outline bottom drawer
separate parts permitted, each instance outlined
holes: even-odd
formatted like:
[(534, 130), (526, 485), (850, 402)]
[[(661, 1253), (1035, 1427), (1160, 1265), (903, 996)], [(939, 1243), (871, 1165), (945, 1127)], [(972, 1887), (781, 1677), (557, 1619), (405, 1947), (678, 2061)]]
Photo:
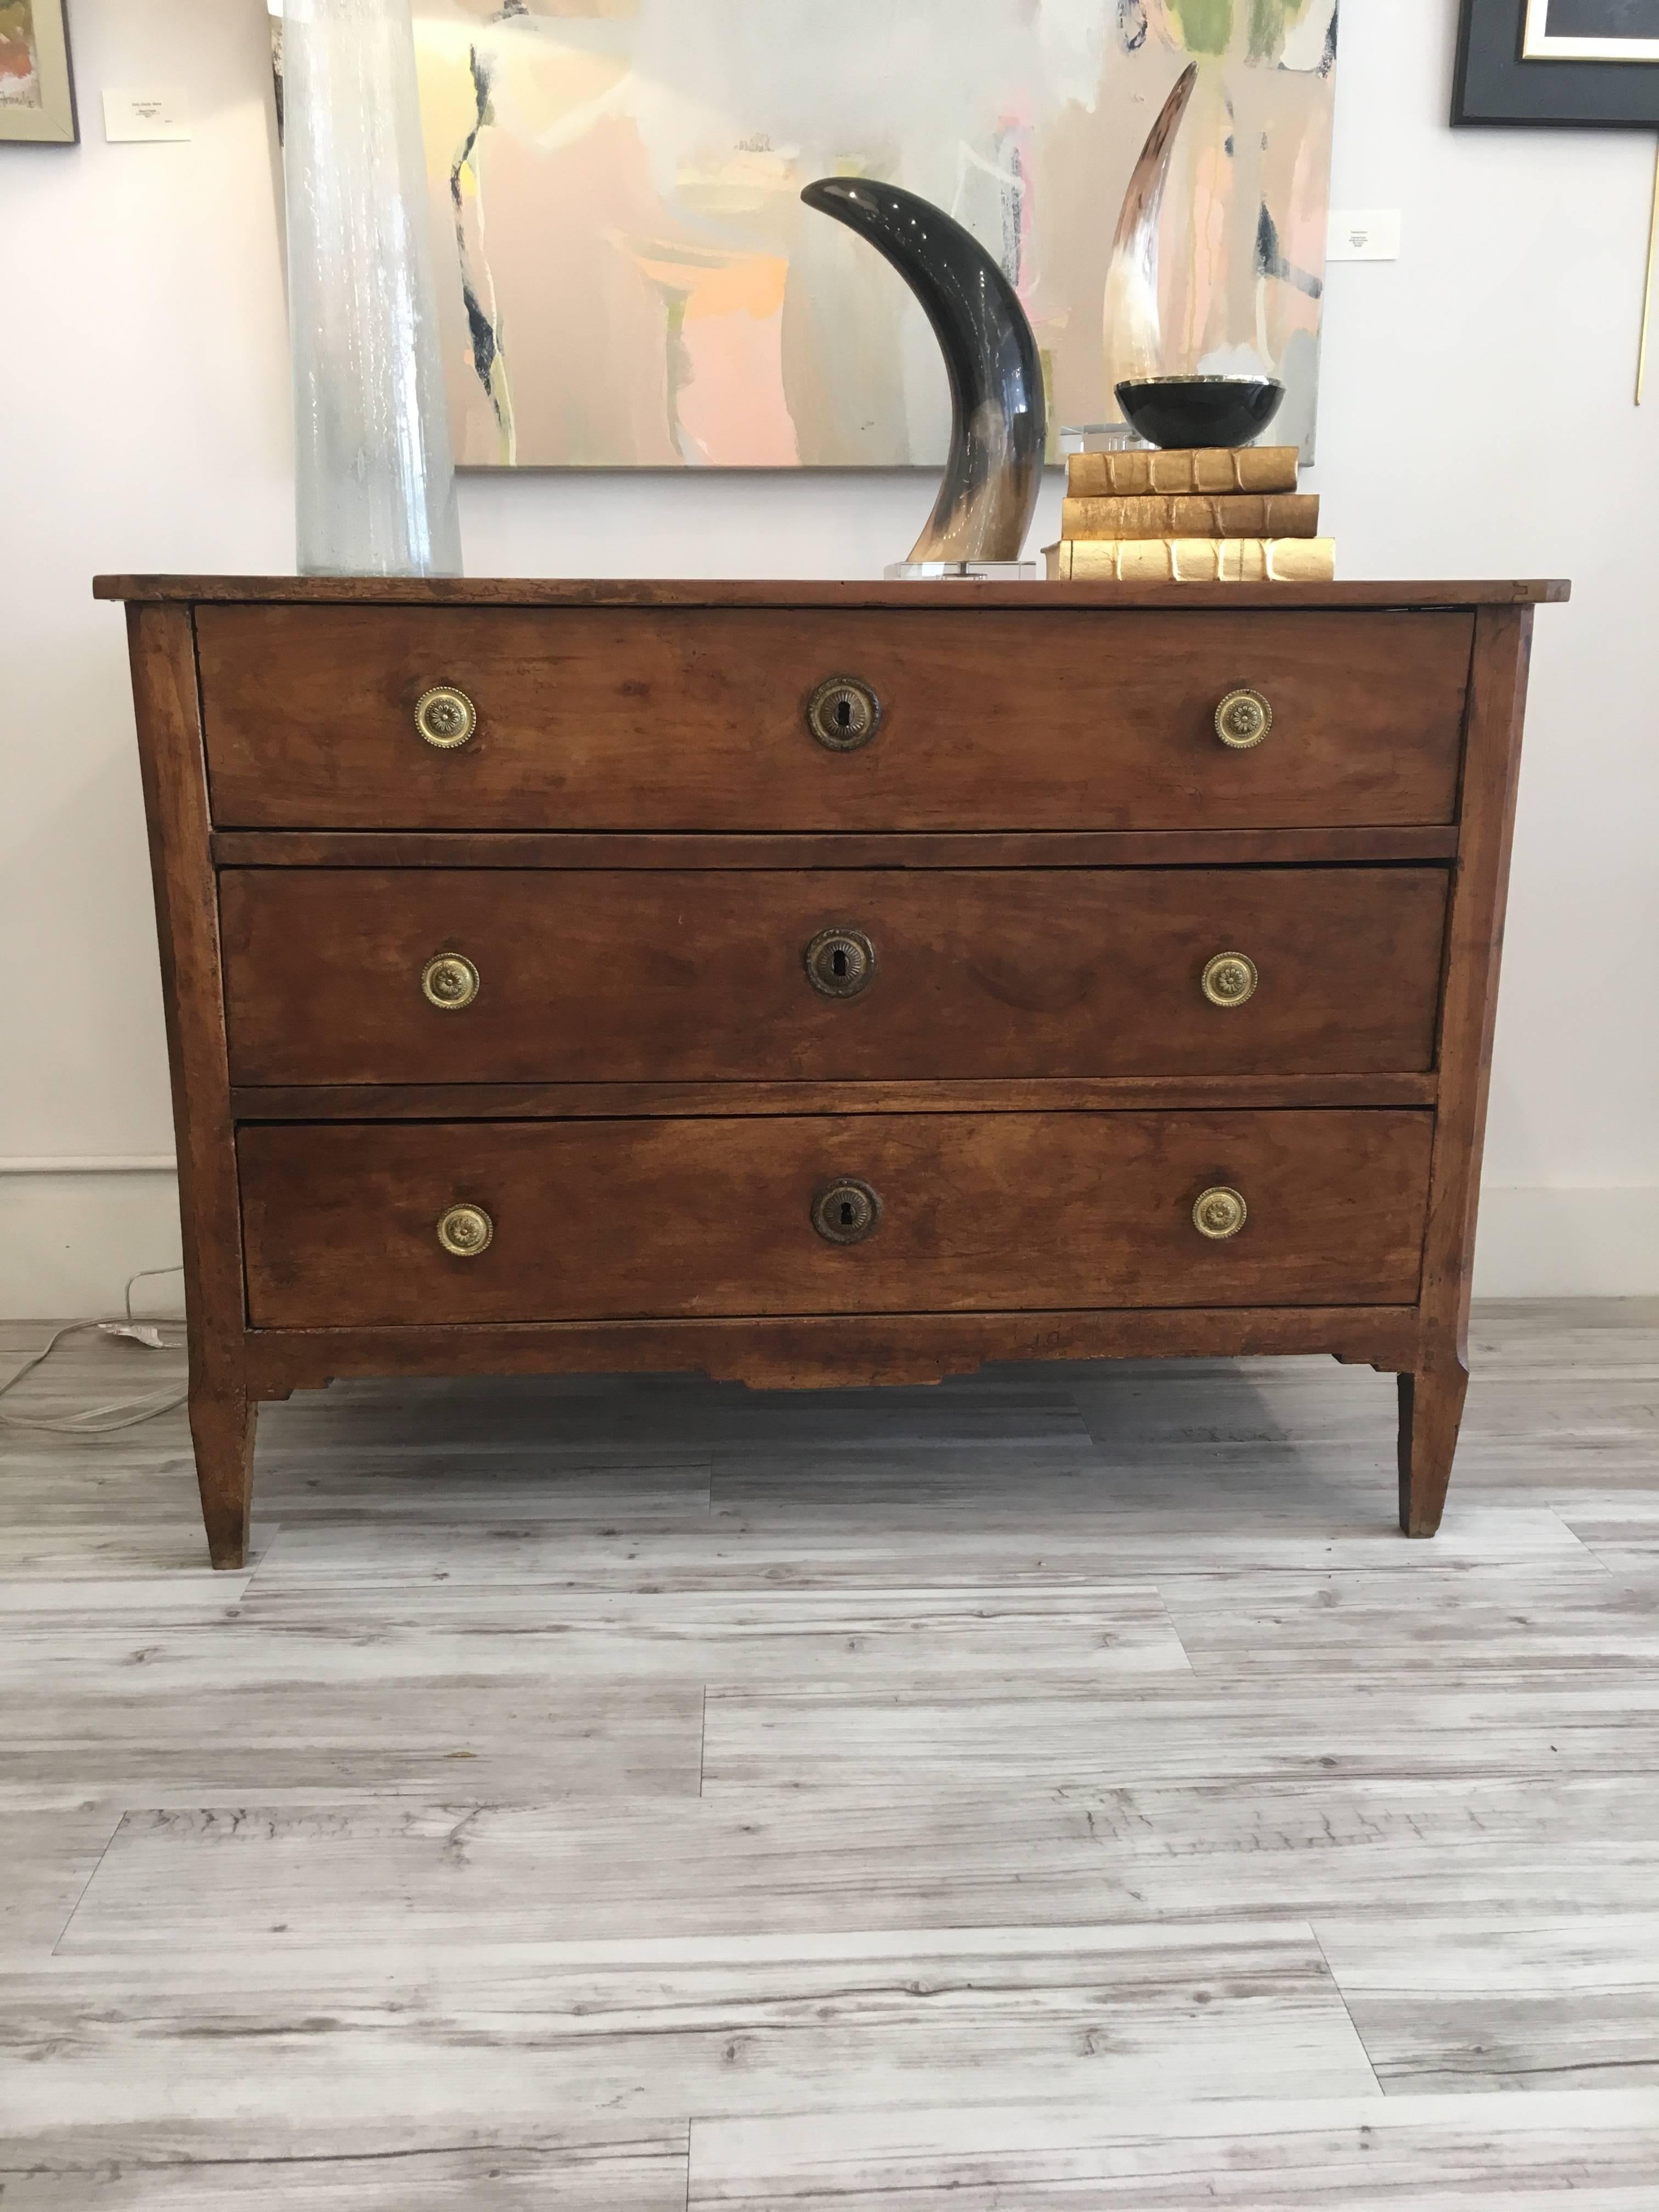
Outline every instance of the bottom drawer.
[[(1433, 1121), (1429, 1112), (1372, 1110), (872, 1116), (497, 1123), (245, 1126), (238, 1134), (250, 1316), (255, 1327), (311, 1327), (762, 1315), (1414, 1303), (1418, 1291)], [(1247, 1211), (1235, 1234), (1206, 1237), (1194, 1223), (1195, 1202), (1212, 1189), (1238, 1193)], [(1224, 1201), (1210, 1213), (1211, 1228), (1229, 1227)]]

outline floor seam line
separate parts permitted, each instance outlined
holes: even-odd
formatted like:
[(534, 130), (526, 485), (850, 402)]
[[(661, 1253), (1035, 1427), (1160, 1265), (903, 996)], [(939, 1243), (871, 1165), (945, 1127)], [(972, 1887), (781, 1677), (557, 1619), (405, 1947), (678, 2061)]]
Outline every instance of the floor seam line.
[(246, 1578), (241, 1594), (241, 1598), (246, 1599), (252, 1590), (254, 1582), (268, 1563), (271, 1553), (276, 1548), (285, 1524), (280, 1521), (270, 1525), (270, 1530), (268, 1540), (262, 1546), (252, 1566), (246, 1570)]
[(94, 1867), (74, 1904), (62, 1929), (48, 1954), (49, 1958), (58, 1956), (63, 1943), (92, 1886), (116, 1837), (128, 1815), (129, 1808), (124, 1808), (118, 1814), (114, 1825), (100, 1853)]
[(1387, 2099), (1388, 2094), (1382, 2082), (1368, 2045), (1354, 2017), (1347, 1996), (1332, 1966), (1316, 1923), (1310, 1919), (1307, 1923), (1332, 1986), (1338, 1996), (1370, 2072), (1379, 2098)]

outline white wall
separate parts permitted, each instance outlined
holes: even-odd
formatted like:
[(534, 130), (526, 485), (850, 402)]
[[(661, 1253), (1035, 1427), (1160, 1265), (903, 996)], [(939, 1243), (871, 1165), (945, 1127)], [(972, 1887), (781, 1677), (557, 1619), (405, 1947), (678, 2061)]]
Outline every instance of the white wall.
[[(1540, 613), (1493, 1105), (1480, 1284), (1487, 1293), (1659, 1291), (1659, 1025), (1651, 978), (1659, 933), (1659, 722), (1649, 669), (1659, 572), (1659, 361), (1647, 409), (1630, 404), (1654, 141), (1638, 133), (1452, 132), (1446, 126), (1455, 0), (1351, 0), (1343, 15), (1334, 203), (1404, 209), (1402, 259), (1331, 271), (1319, 488), (1347, 576), (1571, 574), (1575, 604)], [(109, 1309), (129, 1273), (177, 1257), (161, 1004), (120, 617), (88, 596), (94, 569), (278, 570), (292, 567), (284, 316), (269, 129), (264, 0), (70, 0), (85, 143), (72, 151), (0, 146), (0, 328), (5, 369), (0, 499), (7, 805), (0, 819), (0, 901), (8, 1014), (0, 1059), (0, 1170), (45, 1160), (73, 1166), (49, 1176), (0, 1170), (0, 1314), (27, 1316)], [(470, 573), (870, 575), (907, 545), (932, 495), (921, 477), (841, 475), (711, 477), (647, 475), (467, 480), (462, 503)], [(100, 88), (172, 82), (190, 88), (196, 135), (177, 146), (105, 143)]]

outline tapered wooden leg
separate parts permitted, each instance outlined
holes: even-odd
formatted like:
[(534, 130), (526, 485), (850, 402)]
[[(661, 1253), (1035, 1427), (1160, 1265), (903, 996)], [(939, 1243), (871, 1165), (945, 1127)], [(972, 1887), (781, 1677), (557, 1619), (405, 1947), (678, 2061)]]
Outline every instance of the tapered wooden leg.
[(191, 1389), (189, 1410), (202, 1508), (212, 1565), (216, 1569), (240, 1569), (245, 1566), (248, 1545), (257, 1404), (236, 1392), (203, 1387)]
[(1399, 1375), (1399, 1511), (1401, 1531), (1410, 1538), (1431, 1538), (1437, 1534), (1442, 1519), (1468, 1382), (1468, 1369), (1455, 1361), (1414, 1374)]

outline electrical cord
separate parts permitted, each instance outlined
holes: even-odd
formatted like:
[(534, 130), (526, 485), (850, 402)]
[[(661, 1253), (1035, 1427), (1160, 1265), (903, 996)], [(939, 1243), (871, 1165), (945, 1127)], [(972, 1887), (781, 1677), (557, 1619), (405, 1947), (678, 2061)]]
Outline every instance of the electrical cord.
[[(57, 1419), (21, 1415), (0, 1406), (0, 1425), (27, 1431), (89, 1437), (112, 1434), (144, 1424), (186, 1403), (187, 1389), (150, 1399), (124, 1401), (88, 1408), (82, 1413)], [(127, 1337), (153, 1349), (174, 1350), (182, 1348), (182, 1339), (170, 1344), (163, 1341), (158, 1326), (138, 1322), (132, 1311), (132, 1288), (141, 1280), (180, 1273), (178, 1267), (142, 1270), (127, 1281), (124, 1300), (125, 1322), (82, 1321), (64, 1324), (55, 1331), (45, 1346), (0, 1386), (0, 1399), (46, 1361), (61, 1340), (77, 1333), (97, 1332)]]

